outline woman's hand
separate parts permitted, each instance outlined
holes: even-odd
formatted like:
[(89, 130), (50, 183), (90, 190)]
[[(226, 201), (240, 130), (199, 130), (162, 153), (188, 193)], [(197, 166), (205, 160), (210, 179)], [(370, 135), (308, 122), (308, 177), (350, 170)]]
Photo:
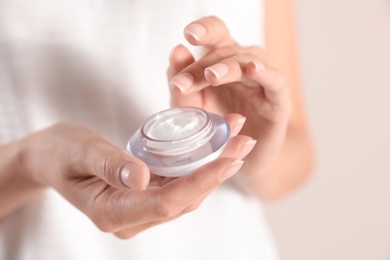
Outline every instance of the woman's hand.
[[(31, 135), (19, 142), (24, 151), (20, 153), (19, 171), (10, 175), (7, 180), (7, 174), (0, 176), (0, 187), (6, 187), (6, 183), (18, 183), (11, 178), (19, 178), (18, 182), (31, 183), (36, 187), (52, 187), (90, 218), (95, 223), (97, 227), (106, 232), (111, 232), (121, 238), (129, 238), (150, 227), (176, 218), (197, 208), (204, 198), (220, 185), (225, 180), (229, 178), (239, 170), (242, 164), (241, 160), (249, 153), (254, 145), (245, 145), (252, 139), (246, 136), (235, 136), (230, 139), (221, 157), (189, 175), (177, 178), (154, 178), (153, 182), (149, 183), (150, 174), (146, 165), (141, 161), (122, 150), (115, 147), (95, 132), (84, 126), (63, 123), (55, 125), (40, 132)], [(13, 193), (13, 196), (7, 196), (7, 189), (0, 191), (0, 205), (5, 208), (14, 201), (18, 201), (18, 193)], [(234, 124), (233, 131), (238, 133), (243, 124), (237, 123), (242, 117), (236, 114), (226, 116), (229, 123)], [(0, 210), (4, 217), (6, 212)], [(18, 190), (19, 193), (28, 192)]]
[(291, 110), (291, 104), (288, 84), (280, 71), (270, 66), (267, 61), (265, 51), (259, 47), (244, 47), (237, 45), (230, 35), (224, 23), (216, 17), (206, 17), (190, 24), (186, 27), (184, 33), (186, 38), (191, 44), (205, 47), (207, 53), (196, 62), (190, 53), (184, 46), (180, 45), (173, 49), (170, 59), (170, 65), (168, 72), (171, 89), (171, 100), (172, 106), (188, 105), (201, 107), (209, 111), (222, 115), (230, 113), (239, 113), (247, 118), (242, 133), (255, 139), (259, 142), (246, 160), (244, 171), (246, 175), (241, 175), (241, 179), (247, 178), (246, 184), (257, 184), (253, 180), (258, 180), (267, 175), (277, 159), (283, 146)]

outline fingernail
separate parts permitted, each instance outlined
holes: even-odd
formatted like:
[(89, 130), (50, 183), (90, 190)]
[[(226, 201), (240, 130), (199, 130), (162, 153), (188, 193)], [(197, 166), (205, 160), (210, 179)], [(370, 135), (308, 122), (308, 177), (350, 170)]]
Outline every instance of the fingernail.
[(257, 140), (255, 140), (251, 139), (251, 140), (246, 141), (242, 148), (237, 157), (241, 159), (242, 159), (249, 154), (249, 153), (254, 147), (257, 142)]
[(233, 176), (242, 166), (244, 162), (241, 160), (235, 160), (222, 172), (221, 177), (221, 178), (223, 181)]
[(175, 52), (180, 48), (184, 47), (182, 46), (184, 45), (180, 44), (176, 46), (171, 50), (171, 51), (169, 55), (169, 60), (172, 61), (173, 61)]
[(173, 59), (173, 55), (176, 50), (177, 46), (175, 47), (170, 51), (169, 56), (169, 61), (172, 61)]
[(122, 168), (121, 173), (121, 177), (122, 181), (126, 186), (131, 188), (134, 189), (140, 189), (139, 185), (142, 185), (142, 171), (141, 167), (134, 163), (128, 163)]
[(198, 41), (198, 40), (206, 34), (206, 28), (203, 26), (199, 24), (194, 23), (185, 28), (184, 34), (185, 33), (187, 35), (191, 35), (194, 39)]
[(256, 70), (259, 71), (264, 71), (265, 69), (265, 65), (262, 63), (255, 61), (250, 61), (252, 62), (248, 62), (254, 65)]
[(215, 78), (219, 80), (220, 79), (225, 76), (228, 72), (228, 68), (229, 69), (227, 65), (222, 63), (219, 63), (207, 68), (206, 67), (205, 74), (212, 74)]
[(177, 88), (180, 92), (184, 93), (185, 92), (193, 85), (194, 81), (194, 77), (189, 73), (183, 73), (172, 79), (170, 83), (171, 88)]
[(243, 117), (239, 118), (236, 122), (236, 123), (232, 128), (231, 136), (235, 136), (238, 135), (238, 134), (241, 130), (246, 120), (246, 117)]

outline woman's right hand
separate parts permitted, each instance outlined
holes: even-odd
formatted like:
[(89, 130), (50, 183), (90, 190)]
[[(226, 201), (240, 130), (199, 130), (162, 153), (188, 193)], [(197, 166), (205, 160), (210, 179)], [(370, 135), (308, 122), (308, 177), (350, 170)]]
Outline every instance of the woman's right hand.
[[(221, 157), (190, 174), (182, 177), (171, 179), (157, 178), (153, 178), (153, 186), (149, 186), (150, 174), (146, 165), (141, 161), (126, 152), (114, 146), (94, 131), (84, 126), (65, 123), (61, 123), (31, 135), (20, 141), (24, 148), (21, 157), (21, 164), (19, 168), (27, 178), (38, 186), (54, 188), (65, 198), (90, 218), (101, 231), (111, 232), (121, 238), (129, 238), (150, 227), (176, 218), (183, 214), (196, 209), (206, 196), (219, 186), (222, 182), (236, 173), (242, 165), (242, 159), (248, 154), (253, 147), (248, 136), (236, 136), (231, 138)], [(238, 133), (242, 126), (243, 122), (241, 115), (234, 114), (226, 117), (233, 129), (232, 133)]]

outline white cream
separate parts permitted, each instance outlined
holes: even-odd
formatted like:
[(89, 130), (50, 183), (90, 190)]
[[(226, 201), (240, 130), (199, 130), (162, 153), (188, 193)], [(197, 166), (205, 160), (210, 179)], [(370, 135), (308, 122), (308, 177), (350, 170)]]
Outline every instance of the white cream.
[(173, 114), (162, 116), (155, 121), (150, 125), (148, 130), (146, 134), (151, 138), (157, 140), (176, 140), (185, 138), (199, 132), (205, 123), (205, 118), (194, 112), (183, 112), (181, 113)]

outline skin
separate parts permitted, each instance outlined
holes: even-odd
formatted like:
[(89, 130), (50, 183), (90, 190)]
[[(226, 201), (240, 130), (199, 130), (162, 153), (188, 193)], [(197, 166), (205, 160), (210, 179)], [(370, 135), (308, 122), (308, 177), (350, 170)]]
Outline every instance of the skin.
[[(257, 46), (245, 47), (237, 45), (223, 22), (216, 17), (207, 17), (194, 22), (187, 26), (184, 32), (186, 39), (193, 45), (205, 47), (206, 53), (202, 58), (196, 61), (188, 50), (184, 46), (180, 45), (173, 49), (168, 72), (171, 89), (172, 106), (190, 105), (202, 107), (209, 111), (223, 115), (230, 113), (238, 113), (246, 117), (246, 123), (241, 133), (249, 136), (259, 141), (245, 161), (245, 165), (241, 173), (232, 179), (243, 192), (256, 195), (269, 200), (280, 198), (301, 184), (309, 175), (311, 171), (313, 158), (312, 147), (300, 95), (296, 55), (291, 46), (293, 41), (294, 34), (292, 27), (280, 22), (280, 18), (292, 20), (291, 7), (286, 9), (284, 4), (274, 4), (270, 1), (266, 5), (274, 16), (266, 16), (266, 27), (267, 49), (263, 49)], [(277, 27), (277, 34), (269, 27)]]
[[(154, 178), (149, 182), (150, 174), (146, 165), (126, 152), (114, 146), (94, 131), (85, 126), (68, 123), (61, 123), (33, 134), (23, 139), (0, 147), (1, 168), (0, 181), (0, 218), (5, 217), (34, 198), (47, 187), (52, 187), (85, 214), (104, 232), (111, 232), (121, 238), (128, 238), (150, 227), (176, 218), (197, 208), (204, 198), (224, 181), (236, 173), (242, 166), (242, 159), (249, 153), (252, 148), (245, 145), (251, 138), (247, 136), (232, 136), (228, 143), (227, 148), (218, 159), (206, 165), (189, 175), (175, 179), (159, 178)], [(242, 116), (235, 114), (230, 114), (226, 118), (237, 134), (242, 126), (236, 123)], [(121, 174), (127, 166), (131, 168), (133, 177), (124, 181)]]
[[(207, 17), (192, 23), (183, 30), (189, 43), (207, 48), (207, 54), (196, 62), (187, 49), (180, 45), (172, 51), (168, 73), (173, 106), (184, 105), (195, 105), (225, 116), (232, 128), (232, 135), (225, 150), (219, 158), (189, 175), (178, 178), (164, 178), (150, 174), (144, 163), (114, 146), (93, 130), (85, 126), (69, 123), (58, 124), (14, 142), (0, 146), (0, 219), (3, 219), (38, 196), (48, 187), (53, 188), (85, 214), (104, 232), (110, 232), (121, 238), (129, 238), (150, 227), (172, 220), (196, 209), (207, 196), (229, 177), (245, 192), (268, 198), (279, 197), (296, 187), (310, 173), (311, 147), (299, 97), (299, 85), (289, 76), (290, 68), (295, 61), (287, 55), (288, 62), (272, 55), (277, 50), (254, 47), (245, 48), (237, 45), (229, 34), (223, 22), (215, 17)], [(183, 91), (186, 78), (182, 79), (185, 73), (192, 76), (193, 84)], [(234, 176), (241, 167), (246, 156), (245, 164), (240, 173)], [(204, 27), (203, 35), (199, 35), (199, 25)], [(273, 35), (267, 45), (272, 45), (272, 38), (281, 40)], [(280, 65), (286, 77), (276, 67)], [(221, 68), (227, 70), (226, 75), (222, 75)]]
[(284, 145), (279, 156), (269, 172), (268, 176), (259, 184), (261, 196), (266, 199), (277, 199), (284, 196), (304, 183), (312, 174), (315, 162), (315, 154), (302, 99), (297, 43), (295, 25), (293, 1), (289, 0), (279, 1), (265, 0), (265, 33), (267, 58), (272, 66), (279, 69), (283, 75), (289, 87), (291, 102), (291, 112), (286, 134)]

